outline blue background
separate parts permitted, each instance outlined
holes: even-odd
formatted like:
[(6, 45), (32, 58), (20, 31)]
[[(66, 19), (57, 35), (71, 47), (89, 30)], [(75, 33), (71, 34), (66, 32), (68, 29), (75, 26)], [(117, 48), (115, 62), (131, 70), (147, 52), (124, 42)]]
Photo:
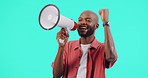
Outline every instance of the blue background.
[[(1, 0), (0, 3), (0, 78), (53, 78), (51, 63), (53, 62), (57, 52), (58, 46), (56, 39), (56, 35), (60, 28), (56, 27), (49, 31), (44, 30), (39, 26), (38, 18), (40, 11), (45, 5), (50, 4), (55, 4), (60, 10), (61, 14), (76, 21), (77, 23), (80, 13), (86, 10), (91, 10), (98, 14), (98, 10), (104, 8), (108, 8), (110, 12), (109, 19), (111, 23), (111, 29), (114, 40), (118, 54), (118, 59), (114, 66), (110, 69), (106, 69), (106, 77), (109, 78), (147, 78), (148, 63), (147, 59), (148, 51), (147, 52), (148, 36), (147, 34), (148, 24), (147, 20), (148, 16), (148, 0), (72, 0), (33, 0)], [(96, 37), (99, 41), (104, 42), (104, 32), (101, 19), (99, 22), (100, 26), (97, 30), (95, 34)], [(79, 39), (77, 31), (69, 32), (70, 36), (69, 41)]]

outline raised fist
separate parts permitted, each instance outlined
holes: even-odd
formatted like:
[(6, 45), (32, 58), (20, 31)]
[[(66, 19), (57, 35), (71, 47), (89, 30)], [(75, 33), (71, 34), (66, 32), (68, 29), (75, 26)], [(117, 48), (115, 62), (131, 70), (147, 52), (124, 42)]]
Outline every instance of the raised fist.
[(101, 9), (100, 11), (99, 9), (99, 13), (101, 17), (101, 18), (104, 23), (109, 21), (108, 18), (109, 14), (109, 10), (107, 9)]

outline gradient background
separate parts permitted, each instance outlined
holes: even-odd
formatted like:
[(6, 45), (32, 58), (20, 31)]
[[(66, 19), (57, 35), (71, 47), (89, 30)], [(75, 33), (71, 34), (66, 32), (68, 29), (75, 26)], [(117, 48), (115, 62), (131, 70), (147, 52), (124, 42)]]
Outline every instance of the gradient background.
[[(60, 28), (56, 26), (53, 30), (47, 31), (43, 30), (40, 26), (38, 22), (38, 18), (40, 11), (45, 5), (50, 4), (55, 4), (60, 10), (62, 15), (67, 16), (65, 17), (71, 18), (77, 22), (77, 20), (81, 12), (85, 10), (91, 10), (97, 13), (99, 9), (103, 8), (107, 8), (110, 10), (110, 14), (109, 18), (111, 23), (111, 29), (114, 40), (118, 54), (118, 59), (114, 66), (110, 69), (106, 69), (106, 74), (107, 78), (148, 78), (147, 73), (148, 67), (148, 62), (147, 58), (148, 54), (147, 46), (148, 42), (148, 36), (147, 34), (148, 24), (147, 20), (148, 16), (148, 0), (72, 0), (32, 0), (1, 0), (0, 3), (0, 78), (52, 78), (52, 71), (51, 64), (55, 57), (57, 52), (58, 45), (56, 41), (56, 35)], [(96, 37), (99, 41), (104, 42), (104, 32), (101, 19), (99, 22), (100, 26), (95, 33)], [(69, 40), (75, 40), (79, 38), (77, 31), (69, 32), (70, 36)]]

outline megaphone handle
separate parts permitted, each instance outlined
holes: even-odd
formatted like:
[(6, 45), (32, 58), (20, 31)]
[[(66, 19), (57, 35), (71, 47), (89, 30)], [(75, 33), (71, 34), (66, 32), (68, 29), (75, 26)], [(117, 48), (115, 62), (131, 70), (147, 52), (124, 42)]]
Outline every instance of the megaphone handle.
[(69, 33), (70, 29), (67, 27), (63, 28), (66, 30), (66, 33)]
[(64, 44), (64, 40), (60, 39), (59, 38), (59, 42), (62, 44)]

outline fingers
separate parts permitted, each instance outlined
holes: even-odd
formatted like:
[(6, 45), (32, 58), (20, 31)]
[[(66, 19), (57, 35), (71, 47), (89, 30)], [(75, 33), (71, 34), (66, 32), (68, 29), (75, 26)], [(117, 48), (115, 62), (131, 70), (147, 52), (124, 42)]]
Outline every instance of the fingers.
[(68, 31), (64, 28), (62, 28), (61, 31), (61, 33), (68, 37), (69, 37)]
[(57, 34), (57, 37), (56, 38), (60, 46), (64, 46), (65, 44), (68, 40), (69, 35), (66, 29), (62, 28)]
[(57, 36), (64, 37), (69, 37), (68, 31), (66, 29), (62, 28), (57, 34)]
[(100, 16), (101, 15), (105, 13), (108, 13), (110, 11), (107, 9), (103, 9), (99, 10), (99, 12)]
[(99, 10), (99, 14), (101, 15), (102, 11), (103, 10)]
[(108, 22), (109, 10), (107, 9), (101, 9), (99, 12), (100, 15), (103, 22)]

